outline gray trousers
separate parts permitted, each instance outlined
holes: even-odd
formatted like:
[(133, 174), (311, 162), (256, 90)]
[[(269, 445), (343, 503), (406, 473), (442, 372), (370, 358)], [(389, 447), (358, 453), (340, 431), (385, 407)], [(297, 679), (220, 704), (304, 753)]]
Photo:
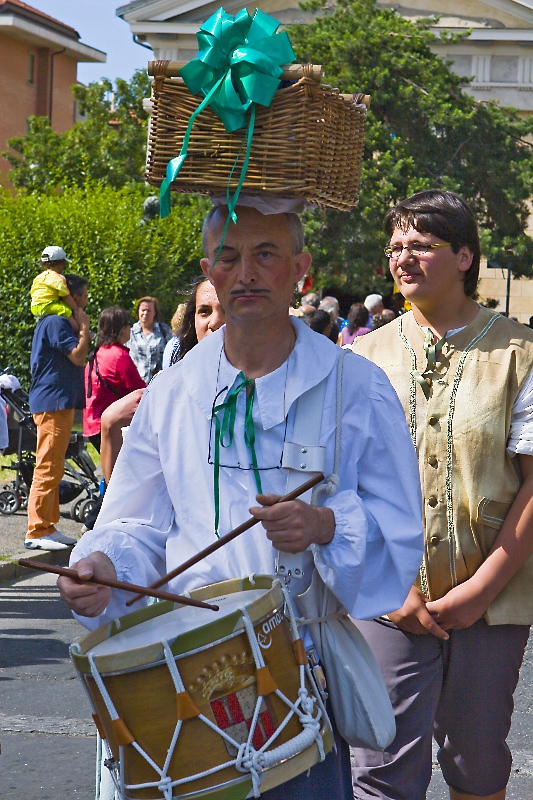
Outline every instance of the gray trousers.
[(513, 697), (529, 633), (529, 626), (508, 625), (488, 626), (483, 619), (466, 629), (451, 631), (447, 643), (432, 635), (414, 635), (400, 630), (392, 623), (382, 619), (357, 623), (375, 655), (385, 680), (395, 712), (397, 728), (396, 738), (384, 753), (356, 748), (353, 752), (355, 760), (353, 770), (354, 796), (358, 800), (424, 800), (431, 777), (433, 735), (439, 745), (438, 758), (446, 783), (460, 793), (484, 796), (504, 790), (509, 778), (512, 760), (506, 741), (513, 711)]

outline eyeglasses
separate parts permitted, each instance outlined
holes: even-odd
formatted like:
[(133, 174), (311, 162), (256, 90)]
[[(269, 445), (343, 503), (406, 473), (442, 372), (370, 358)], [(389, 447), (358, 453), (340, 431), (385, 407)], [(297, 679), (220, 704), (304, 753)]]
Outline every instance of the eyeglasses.
[(426, 254), (437, 248), (452, 245), (449, 243), (440, 243), (432, 244), (419, 242), (415, 242), (408, 245), (402, 245), (388, 246), (384, 248), (385, 256), (389, 259), (398, 259), (402, 253), (405, 248), (411, 255), (415, 257)]

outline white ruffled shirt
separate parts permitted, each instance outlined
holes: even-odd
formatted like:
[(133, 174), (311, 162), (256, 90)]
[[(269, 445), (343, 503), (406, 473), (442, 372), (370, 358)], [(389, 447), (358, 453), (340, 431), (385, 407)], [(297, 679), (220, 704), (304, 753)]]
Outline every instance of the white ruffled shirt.
[[(177, 364), (156, 376), (144, 393), (118, 459), (94, 530), (85, 533), (72, 552), (71, 563), (97, 550), (105, 552), (115, 565), (118, 579), (147, 586), (214, 541), (213, 443), (212, 406), (222, 402), (238, 381), (239, 371), (225, 358), (223, 328), (203, 340)], [(331, 543), (311, 546), (304, 556), (305, 578), (291, 581), (291, 594), (306, 590), (314, 567), (353, 617), (365, 619), (381, 615), (401, 606), (419, 570), (423, 545), (420, 491), (417, 460), (399, 400), (382, 370), (364, 358), (348, 352), (343, 367), (342, 435), (338, 493), (323, 503), (334, 511), (336, 527)], [(264, 493), (285, 494), (287, 475), (280, 465), (284, 442), (291, 441), (297, 397), (328, 377), (320, 441), (326, 448), (326, 474), (333, 472), (335, 429), (337, 364), (341, 351), (325, 337), (312, 332), (303, 322), (291, 317), (298, 338), (289, 359), (276, 370), (256, 380), (253, 411), (257, 459)], [(170, 582), (169, 590), (181, 594), (203, 585), (256, 573), (274, 574), (275, 552), (259, 524)], [(256, 483), (243, 437), (245, 397), (242, 391), (238, 397), (234, 444), (221, 450), (220, 489), (220, 530), (221, 536), (249, 518), (249, 508), (256, 504)], [(77, 617), (86, 627), (93, 628), (127, 612), (124, 601), (131, 595), (115, 590), (109, 606), (99, 618)]]

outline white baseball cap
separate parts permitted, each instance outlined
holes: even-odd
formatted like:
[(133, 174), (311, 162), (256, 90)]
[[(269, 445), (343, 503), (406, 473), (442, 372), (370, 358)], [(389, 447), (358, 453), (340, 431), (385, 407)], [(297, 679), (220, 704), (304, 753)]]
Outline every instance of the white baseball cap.
[(71, 264), (71, 260), (66, 257), (66, 253), (61, 247), (57, 246), (49, 246), (44, 249), (41, 255), (41, 261), (44, 262), (61, 261), (65, 261)]

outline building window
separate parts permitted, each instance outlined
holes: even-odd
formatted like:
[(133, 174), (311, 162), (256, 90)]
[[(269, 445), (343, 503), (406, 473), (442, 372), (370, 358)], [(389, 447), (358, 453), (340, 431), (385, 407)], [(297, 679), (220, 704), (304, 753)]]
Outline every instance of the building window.
[(35, 85), (36, 81), (35, 79), (36, 69), (36, 61), (37, 57), (35, 53), (29, 51), (28, 56), (28, 81), (27, 81), (29, 85)]
[(448, 58), (453, 62), (451, 68), (456, 75), (466, 78), (471, 78), (474, 74), (472, 63), (472, 56), (468, 55), (448, 55)]
[(518, 56), (505, 56), (492, 56), (490, 67), (490, 79), (491, 83), (517, 83), (518, 79)]

